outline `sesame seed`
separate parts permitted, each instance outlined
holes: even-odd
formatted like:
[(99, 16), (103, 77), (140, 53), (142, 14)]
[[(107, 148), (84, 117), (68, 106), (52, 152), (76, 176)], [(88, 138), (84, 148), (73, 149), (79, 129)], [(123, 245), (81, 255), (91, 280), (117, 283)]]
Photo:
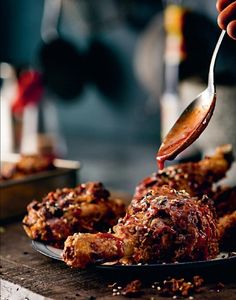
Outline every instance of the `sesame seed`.
[(116, 282), (110, 285), (107, 286), (109, 287), (114, 287), (117, 283)]

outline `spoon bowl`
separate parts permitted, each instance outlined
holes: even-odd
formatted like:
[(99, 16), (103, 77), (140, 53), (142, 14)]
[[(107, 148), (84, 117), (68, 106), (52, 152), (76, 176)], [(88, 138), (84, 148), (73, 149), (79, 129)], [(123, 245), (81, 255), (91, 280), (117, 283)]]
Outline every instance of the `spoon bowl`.
[(189, 105), (183, 112), (179, 118), (164, 139), (159, 149), (156, 157), (159, 169), (163, 169), (165, 161), (174, 159), (177, 155), (185, 149), (197, 139), (204, 130), (208, 124), (213, 114), (216, 102), (216, 95), (214, 81), (214, 67), (217, 54), (225, 33), (224, 29), (221, 33), (214, 50), (211, 60), (208, 77), (208, 85), (206, 89), (192, 101)]

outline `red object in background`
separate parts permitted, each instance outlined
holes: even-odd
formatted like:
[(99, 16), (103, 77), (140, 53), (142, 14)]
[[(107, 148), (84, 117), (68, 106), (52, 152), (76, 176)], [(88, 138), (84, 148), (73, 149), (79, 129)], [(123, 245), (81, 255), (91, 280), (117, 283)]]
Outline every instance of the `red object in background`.
[(22, 73), (19, 78), (18, 83), (18, 88), (16, 97), (13, 101), (12, 105), (12, 109), (13, 113), (17, 114), (23, 112), (25, 106), (29, 104), (36, 104), (41, 100), (44, 89), (43, 84), (42, 75), (38, 71), (32, 70), (27, 70)]

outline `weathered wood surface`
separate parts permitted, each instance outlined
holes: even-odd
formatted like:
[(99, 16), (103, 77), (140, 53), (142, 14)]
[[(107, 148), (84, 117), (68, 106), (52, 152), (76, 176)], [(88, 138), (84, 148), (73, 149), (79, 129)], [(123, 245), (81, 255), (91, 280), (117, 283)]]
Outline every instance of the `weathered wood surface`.
[[(97, 299), (102, 300), (112, 299), (116, 300), (121, 299), (128, 299), (121, 296), (112, 296), (112, 288), (107, 286), (117, 281), (121, 285), (133, 278), (140, 279), (145, 283), (142, 289), (142, 295), (137, 299), (144, 299), (163, 300), (168, 298), (159, 296), (151, 287), (151, 282), (158, 281), (158, 274), (149, 274), (149, 280), (146, 275), (139, 274), (139, 278), (136, 274), (129, 274), (127, 275), (114, 272), (107, 274), (95, 269), (87, 270), (72, 270), (61, 262), (50, 259), (36, 252), (31, 246), (31, 242), (25, 234), (20, 223), (15, 223), (6, 225), (1, 228), (1, 263), (0, 267), (2, 280), (1, 285), (1, 299), (17, 299), (33, 300), (50, 299)], [(210, 283), (206, 285), (202, 293), (193, 295), (195, 299), (231, 300), (236, 299), (236, 279), (232, 278), (232, 274), (226, 278), (226, 277), (235, 270), (216, 271), (216, 278)], [(221, 292), (212, 291), (212, 287), (216, 286), (218, 281), (223, 281), (225, 286)]]

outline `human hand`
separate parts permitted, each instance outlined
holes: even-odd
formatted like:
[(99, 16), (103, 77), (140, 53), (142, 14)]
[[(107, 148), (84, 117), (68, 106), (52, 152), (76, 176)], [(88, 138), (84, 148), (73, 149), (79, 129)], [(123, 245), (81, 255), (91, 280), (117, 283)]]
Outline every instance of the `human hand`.
[(234, 0), (217, 0), (216, 5), (216, 7), (219, 13), (217, 21), (220, 28), (226, 30), (228, 34), (231, 38), (236, 40), (236, 1)]

